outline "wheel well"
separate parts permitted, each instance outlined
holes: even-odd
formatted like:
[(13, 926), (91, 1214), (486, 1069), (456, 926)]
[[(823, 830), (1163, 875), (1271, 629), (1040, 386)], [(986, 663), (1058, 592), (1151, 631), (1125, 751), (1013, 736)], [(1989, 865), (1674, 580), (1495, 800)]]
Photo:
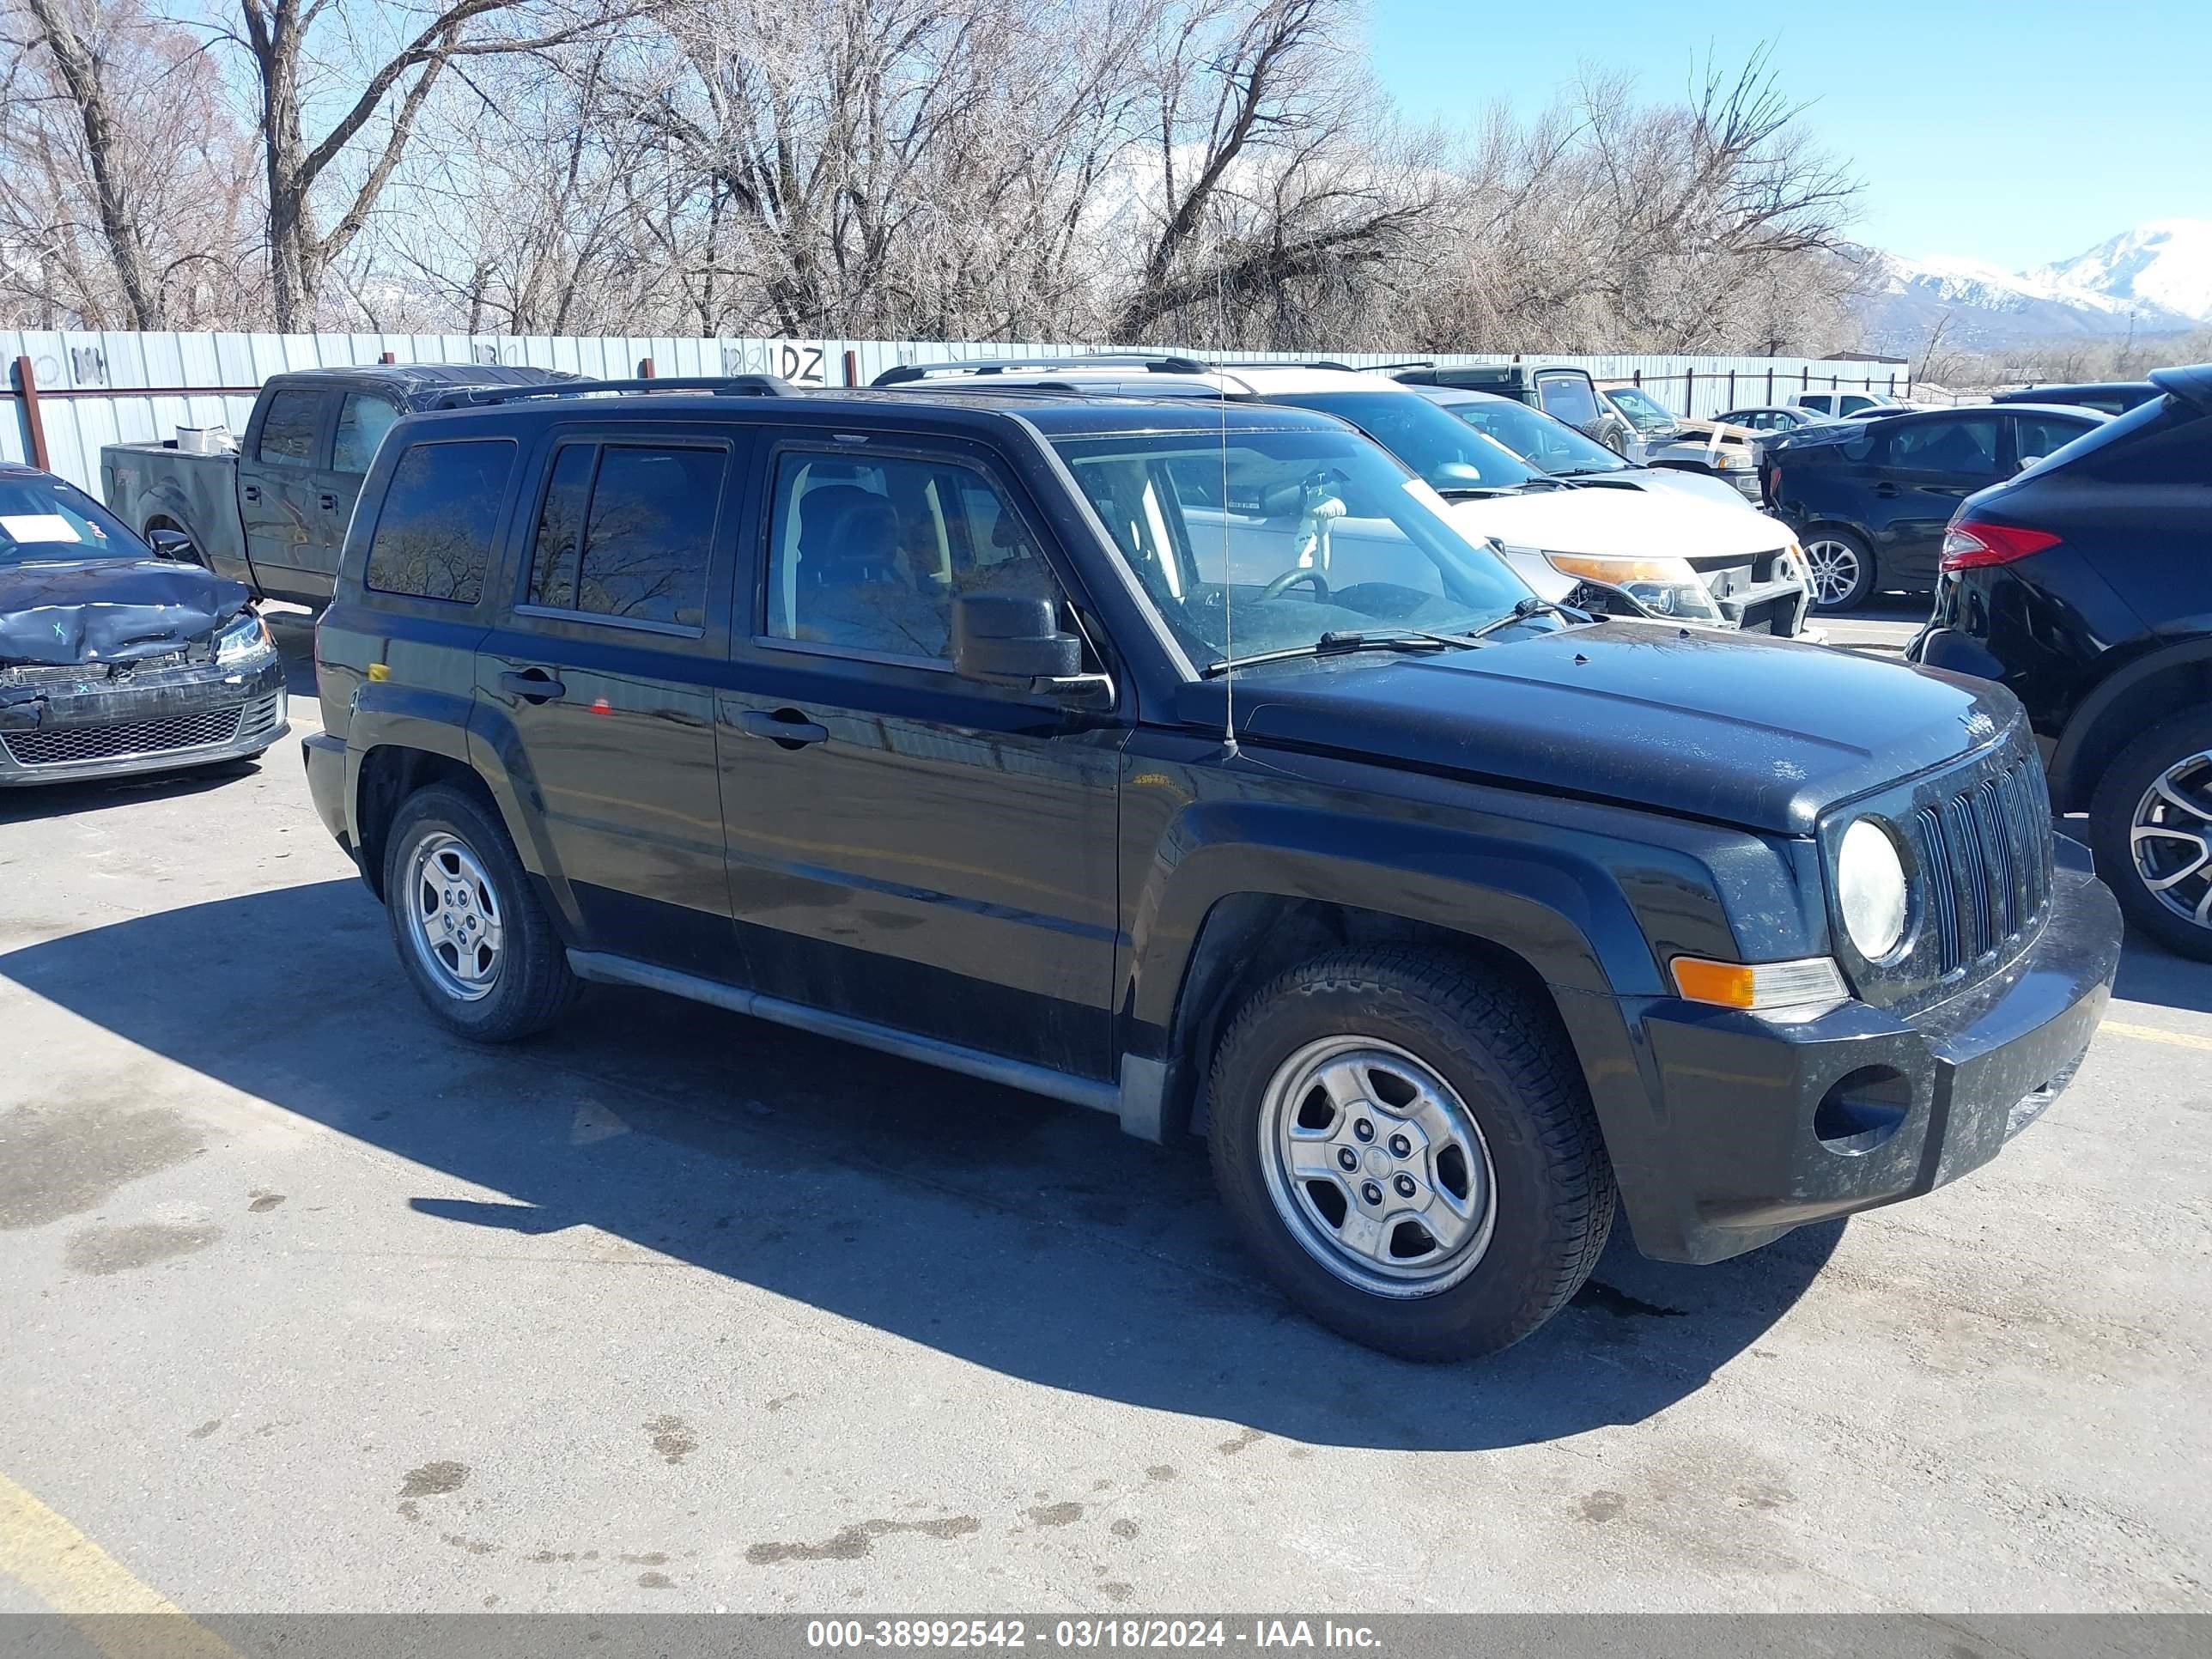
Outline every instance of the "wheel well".
[(1209, 910), (1185, 969), (1170, 1038), (1180, 1085), (1166, 1104), (1165, 1125), (1186, 1122), (1194, 1133), (1205, 1130), (1209, 1058), (1234, 1017), (1252, 997), (1279, 975), (1302, 962), (1334, 950), (1383, 944), (1412, 945), (1455, 956), (1521, 990), (1545, 1010), (1557, 1008), (1541, 976), (1526, 959), (1504, 945), (1437, 924), (1361, 908), (1268, 894), (1246, 893), (1224, 896)]
[(2060, 811), (2085, 810), (2112, 761), (2136, 738), (2174, 714), (2212, 702), (2212, 654), (2170, 663), (2144, 674), (2112, 698), (2078, 733), (2069, 728), (2063, 740), (2069, 760), (2063, 777), (2053, 778), (2055, 803)]
[(401, 804), (419, 790), (434, 783), (451, 782), (470, 791), (496, 811), (496, 802), (483, 781), (467, 764), (445, 755), (396, 745), (380, 745), (372, 749), (362, 757), (357, 783), (356, 820), (361, 835), (361, 865), (372, 890), (381, 898), (386, 839)]

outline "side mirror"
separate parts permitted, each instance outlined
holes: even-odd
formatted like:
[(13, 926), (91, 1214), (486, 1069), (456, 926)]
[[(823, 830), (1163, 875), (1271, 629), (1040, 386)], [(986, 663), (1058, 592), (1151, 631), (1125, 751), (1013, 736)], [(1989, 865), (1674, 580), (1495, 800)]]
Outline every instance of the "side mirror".
[(1048, 598), (964, 592), (955, 597), (952, 623), (953, 665), (959, 677), (983, 684), (1014, 688), (1086, 707), (1110, 705), (1115, 692), (1109, 676), (1083, 672), (1081, 638), (1059, 629), (1055, 603)]
[(157, 557), (179, 562), (196, 563), (199, 562), (196, 548), (190, 536), (173, 529), (161, 528), (149, 532), (147, 539)]

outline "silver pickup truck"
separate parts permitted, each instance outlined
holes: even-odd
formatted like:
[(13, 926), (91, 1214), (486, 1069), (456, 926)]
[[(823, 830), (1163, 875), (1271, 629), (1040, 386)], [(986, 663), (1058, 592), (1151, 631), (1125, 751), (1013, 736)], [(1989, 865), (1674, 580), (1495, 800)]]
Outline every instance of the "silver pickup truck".
[(362, 482), (385, 433), (402, 414), (430, 407), (459, 391), (574, 379), (548, 369), (458, 364), (409, 364), (308, 370), (276, 375), (263, 385), (237, 452), (201, 453), (180, 450), (174, 441), (114, 444), (101, 450), (101, 490), (109, 509), (149, 541), (156, 531), (183, 534), (199, 562), (216, 573), (243, 582), (261, 597), (319, 605), (331, 596), (338, 555)]

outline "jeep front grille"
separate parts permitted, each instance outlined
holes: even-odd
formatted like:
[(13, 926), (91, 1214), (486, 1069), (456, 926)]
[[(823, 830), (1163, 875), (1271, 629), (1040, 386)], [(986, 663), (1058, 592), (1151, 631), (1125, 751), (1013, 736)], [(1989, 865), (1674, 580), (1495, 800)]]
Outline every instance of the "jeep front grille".
[(235, 705), (223, 709), (156, 720), (66, 726), (7, 733), (0, 738), (12, 761), (23, 767), (57, 766), (211, 747), (228, 744), (239, 735), (244, 708)]
[(1938, 973), (1944, 975), (2001, 950), (2035, 924), (2050, 898), (2054, 850), (2050, 803), (2043, 769), (2032, 756), (1967, 790), (1916, 811), (1914, 824), (1922, 857), (1925, 911), (1939, 947)]

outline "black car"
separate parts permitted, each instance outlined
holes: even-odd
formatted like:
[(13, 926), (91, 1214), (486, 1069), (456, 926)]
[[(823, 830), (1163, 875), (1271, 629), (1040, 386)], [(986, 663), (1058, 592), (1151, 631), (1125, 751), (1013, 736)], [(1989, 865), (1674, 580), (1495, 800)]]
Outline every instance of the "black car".
[(1969, 497), (1948, 529), (1932, 621), (1910, 649), (1916, 661), (2000, 681), (2022, 701), (2046, 754), (2053, 799), (2062, 811), (2087, 811), (2098, 862), (2133, 922), (2177, 951), (2212, 961), (2212, 364), (2154, 373), (2159, 397), (2094, 431), (2014, 480)]
[(2028, 403), (2083, 407), (2116, 416), (2162, 395), (2154, 380), (2137, 381), (2037, 386), (1996, 393), (1993, 401), (1999, 404)]
[[(1621, 1206), (1647, 1255), (1711, 1262), (1827, 1218), (1921, 1194), (1993, 1158), (2070, 1077), (2098, 1023), (2118, 962), (2118, 913), (2045, 809), (2042, 772), (2017, 702), (2004, 690), (1784, 641), (1586, 617), (1540, 600), (1387, 452), (1328, 416), (1263, 404), (925, 390), (848, 394), (532, 396), (396, 425), (369, 473), (316, 642), (325, 728), (305, 744), (317, 811), (386, 907), (398, 956), (434, 1017), (465, 1038), (507, 1041), (563, 1021), (585, 981), (653, 988), (1104, 1111), (1147, 1139), (1206, 1134), (1220, 1190), (1249, 1245), (1298, 1306), (1362, 1342), (1431, 1359), (1494, 1350), (1536, 1328), (1585, 1279)], [(1925, 830), (1996, 802), (1989, 840), (1955, 847)], [(1316, 528), (1357, 520), (1363, 545), (1322, 568)], [(1218, 581), (1231, 544), (1251, 576)]]
[(246, 588), (183, 561), (182, 538), (157, 552), (74, 485), (37, 469), (0, 463), (0, 787), (61, 782), (254, 758), (287, 732), (283, 669), (264, 621), (251, 608)]
[(1818, 425), (1767, 441), (1759, 457), (1761, 491), (1766, 504), (1797, 532), (1805, 551), (1817, 610), (1838, 611), (1857, 607), (1877, 592), (1927, 592), (1935, 586), (1945, 526), (1964, 497), (2033, 464), (2109, 417), (2092, 410), (2069, 407), (2017, 404), (1900, 412), (1875, 419)]

